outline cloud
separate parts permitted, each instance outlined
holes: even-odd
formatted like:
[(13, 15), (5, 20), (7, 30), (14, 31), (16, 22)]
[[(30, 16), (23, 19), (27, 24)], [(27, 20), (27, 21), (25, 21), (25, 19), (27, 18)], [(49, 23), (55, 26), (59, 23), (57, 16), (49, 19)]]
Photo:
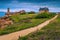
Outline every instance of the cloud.
[(49, 7), (50, 12), (60, 12), (60, 8), (56, 7)]
[(5, 9), (0, 9), (0, 12), (7, 12), (7, 10)]

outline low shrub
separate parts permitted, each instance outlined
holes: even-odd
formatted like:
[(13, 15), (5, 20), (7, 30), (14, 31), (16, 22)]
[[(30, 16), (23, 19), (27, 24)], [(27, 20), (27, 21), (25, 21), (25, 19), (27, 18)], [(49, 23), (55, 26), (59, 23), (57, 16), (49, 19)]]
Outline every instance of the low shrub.
[(20, 13), (20, 15), (26, 14), (25, 11), (24, 13)]
[(35, 12), (33, 11), (29, 12), (27, 13), (29, 14), (35, 14)]
[(49, 13), (40, 13), (42, 14), (38, 14), (35, 18), (50, 18), (56, 15), (57, 14), (51, 13), (47, 14)]

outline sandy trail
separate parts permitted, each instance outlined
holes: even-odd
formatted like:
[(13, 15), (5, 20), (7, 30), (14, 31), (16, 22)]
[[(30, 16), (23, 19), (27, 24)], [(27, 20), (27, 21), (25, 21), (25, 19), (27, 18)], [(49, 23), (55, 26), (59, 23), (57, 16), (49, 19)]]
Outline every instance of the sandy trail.
[(19, 36), (21, 36), (19, 37), (25, 36), (32, 32), (39, 30), (48, 24), (50, 23), (48, 22), (50, 22), (55, 19), (56, 19), (58, 15), (56, 15), (56, 16), (48, 20), (37, 26), (30, 28), (23, 30), (12, 33), (6, 35), (0, 36), (0, 40), (17, 40)]

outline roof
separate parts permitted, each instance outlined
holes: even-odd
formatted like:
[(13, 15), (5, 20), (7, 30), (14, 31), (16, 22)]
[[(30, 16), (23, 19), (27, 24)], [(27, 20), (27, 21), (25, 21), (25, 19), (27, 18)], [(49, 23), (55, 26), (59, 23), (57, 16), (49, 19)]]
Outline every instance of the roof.
[(40, 8), (39, 11), (44, 10), (48, 10), (48, 11), (50, 10), (46, 7), (42, 8)]

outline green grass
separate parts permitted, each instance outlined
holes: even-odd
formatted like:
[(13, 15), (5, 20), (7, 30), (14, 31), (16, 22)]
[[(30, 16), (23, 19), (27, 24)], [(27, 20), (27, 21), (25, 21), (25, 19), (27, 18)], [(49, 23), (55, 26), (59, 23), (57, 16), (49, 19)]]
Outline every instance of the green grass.
[(35, 17), (37, 14), (26, 14), (22, 15), (16, 14), (18, 15), (14, 15), (10, 17), (13, 21), (14, 19), (14, 22), (19, 22), (21, 20), (31, 18), (31, 19)]
[(2, 30), (0, 30), (0, 35), (11, 33), (17, 31), (25, 29), (36, 26), (41, 23), (47, 20), (48, 19), (31, 19), (31, 22), (27, 23), (17, 23), (9, 26)]
[(57, 19), (56, 19), (46, 26), (39, 31), (34, 32), (24, 37), (19, 37), (19, 39), (17, 40), (60, 40), (60, 14)]
[[(0, 30), (0, 35), (8, 34), (14, 32), (18, 31), (32, 27), (36, 26), (49, 19), (50, 18), (40, 18), (36, 19), (35, 17), (39, 14), (25, 14), (21, 15), (17, 14), (18, 15), (14, 15), (10, 17), (14, 22), (14, 24), (10, 25), (9, 25), (5, 28), (2, 30)], [(51, 16), (51, 18), (52, 18), (52, 17)]]
[(40, 13), (42, 14), (38, 14), (35, 18), (39, 18), (37, 19), (42, 18), (51, 18), (55, 16), (57, 14), (53, 13)]

